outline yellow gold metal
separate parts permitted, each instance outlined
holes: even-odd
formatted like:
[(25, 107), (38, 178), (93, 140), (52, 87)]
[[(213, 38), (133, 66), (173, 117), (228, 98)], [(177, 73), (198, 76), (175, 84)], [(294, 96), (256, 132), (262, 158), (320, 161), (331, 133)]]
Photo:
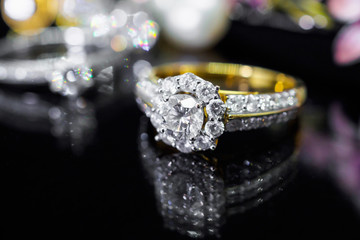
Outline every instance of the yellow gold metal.
[[(295, 90), (298, 101), (297, 105), (293, 107), (299, 107), (304, 104), (306, 97), (306, 88), (302, 81), (289, 75), (264, 68), (239, 64), (219, 63), (212, 62), (208, 63), (197, 63), (193, 64), (185, 63), (176, 63), (163, 65), (153, 68), (150, 78), (156, 84), (158, 79), (170, 76), (180, 75), (185, 73), (190, 72), (220, 87), (219, 94), (222, 100), (226, 103), (228, 95), (234, 95), (263, 94), (265, 93), (269, 94), (286, 91), (291, 89)], [(227, 114), (225, 120), (244, 117), (250, 117), (274, 114), (290, 110), (291, 108), (274, 111), (270, 111), (258, 113), (234, 114)]]

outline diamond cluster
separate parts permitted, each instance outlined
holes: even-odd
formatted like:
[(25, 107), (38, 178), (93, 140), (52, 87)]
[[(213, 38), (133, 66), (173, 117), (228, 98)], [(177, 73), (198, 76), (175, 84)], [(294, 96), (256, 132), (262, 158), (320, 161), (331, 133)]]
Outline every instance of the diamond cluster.
[(222, 134), (225, 128), (223, 120), (226, 109), (224, 102), (220, 98), (218, 92), (219, 88), (191, 73), (185, 73), (185, 74), (158, 80), (158, 93), (156, 97), (151, 100), (152, 108), (146, 112), (150, 118), (153, 125), (158, 130), (157, 140), (161, 140), (167, 144), (177, 148), (181, 152), (201, 151), (216, 148), (216, 138)]
[(263, 112), (280, 110), (290, 108), (292, 108), (296, 106), (298, 102), (296, 95), (296, 92), (293, 88), (292, 90), (286, 91), (280, 93), (266, 94), (260, 94), (238, 95), (229, 95), (226, 102), (226, 105), (229, 110), (228, 114), (235, 114), (258, 113)]

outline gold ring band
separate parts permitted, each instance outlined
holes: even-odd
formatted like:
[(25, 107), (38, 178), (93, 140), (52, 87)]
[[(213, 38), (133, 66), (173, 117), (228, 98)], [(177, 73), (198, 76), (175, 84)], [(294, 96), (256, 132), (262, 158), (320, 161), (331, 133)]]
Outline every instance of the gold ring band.
[[(159, 66), (153, 68), (151, 79), (152, 81), (157, 82), (158, 79), (179, 75), (190, 72), (220, 87), (219, 92), (221, 99), (226, 102), (229, 95), (269, 94), (276, 93), (280, 93), (289, 90), (295, 89), (298, 101), (295, 107), (300, 107), (305, 102), (306, 96), (306, 89), (304, 83), (300, 80), (287, 74), (263, 68), (240, 64), (220, 63), (211, 62), (209, 63), (201, 63), (197, 64), (181, 63), (168, 64)], [(258, 116), (263, 115), (272, 114), (289, 110), (290, 109), (282, 109), (280, 110), (270, 111), (259, 113), (254, 113), (233, 115), (229, 114), (229, 118)]]

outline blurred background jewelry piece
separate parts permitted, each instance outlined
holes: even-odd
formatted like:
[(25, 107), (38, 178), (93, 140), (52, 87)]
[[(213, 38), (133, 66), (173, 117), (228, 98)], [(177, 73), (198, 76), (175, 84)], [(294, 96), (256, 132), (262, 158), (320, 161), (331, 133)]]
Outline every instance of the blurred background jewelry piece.
[[(97, 92), (89, 96), (64, 97), (38, 91), (17, 91), (17, 89), (4, 87), (0, 89), (0, 123), (13, 129), (40, 134), (48, 135), (49, 134), (55, 138), (63, 150), (69, 148), (73, 154), (81, 154), (92, 141), (96, 132), (97, 124), (97, 119), (96, 112), (108, 106), (113, 94), (113, 80), (112, 67), (102, 69), (94, 78), (94, 81), (103, 83)], [(108, 86), (106, 91), (100, 91), (101, 87)]]
[(135, 91), (139, 106), (151, 120), (158, 133), (155, 137), (156, 140), (161, 140), (165, 143), (176, 148), (182, 152), (202, 151), (216, 148), (218, 138), (226, 131), (233, 131), (246, 130), (269, 126), (274, 123), (286, 122), (295, 116), (298, 108), (302, 106), (306, 97), (306, 88), (302, 81), (286, 74), (262, 68), (245, 65), (224, 63), (175, 63), (156, 67), (151, 70), (146, 68), (139, 73)]
[[(2, 15), (11, 30), (6, 39), (0, 42), (0, 83), (15, 85), (41, 85), (48, 84), (51, 91), (67, 96), (75, 96), (80, 95), (87, 89), (95, 84), (93, 78), (100, 71), (109, 66), (116, 61), (121, 63), (127, 61), (131, 52), (136, 49), (148, 51), (153, 47), (159, 36), (159, 27), (150, 15), (130, 3), (116, 4), (112, 1), (74, 1), (65, 3), (64, 1), (4, 1), (2, 3)], [(16, 4), (24, 6), (28, 10), (16, 11)], [(36, 24), (46, 15), (49, 22), (42, 22), (43, 25)], [(57, 27), (48, 27), (55, 20)]]
[(40, 85), (49, 84), (50, 90), (68, 96), (77, 95), (87, 88), (94, 85), (93, 77), (105, 68), (109, 67), (116, 59), (121, 59), (129, 51), (124, 51), (121, 53), (116, 53), (109, 47), (105, 49), (97, 45), (100, 40), (92, 37), (92, 31), (89, 29), (73, 27), (69, 28), (54, 28), (45, 29), (41, 34), (32, 36), (18, 36), (5, 40), (1, 43), (0, 56), (0, 83), (15, 85)]

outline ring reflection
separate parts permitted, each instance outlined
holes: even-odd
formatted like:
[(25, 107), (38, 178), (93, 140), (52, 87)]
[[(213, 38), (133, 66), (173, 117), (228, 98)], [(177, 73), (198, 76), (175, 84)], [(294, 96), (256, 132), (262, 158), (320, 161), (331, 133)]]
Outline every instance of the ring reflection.
[[(243, 149), (239, 151), (239, 147), (231, 148), (229, 144), (223, 144), (229, 147), (220, 148), (213, 153), (193, 154), (188, 154), (173, 152), (160, 142), (152, 141), (154, 132), (147, 119), (141, 118), (139, 138), (139, 148), (143, 167), (149, 182), (153, 186), (159, 212), (163, 218), (164, 227), (184, 235), (197, 238), (210, 237), (221, 237), (221, 228), (226, 222), (226, 218), (231, 215), (242, 213), (257, 206), (283, 190), (286, 185), (296, 175), (297, 161), (298, 129), (297, 124), (288, 128), (285, 134), (279, 134), (279, 139), (272, 139), (269, 144), (265, 145), (258, 138), (257, 133), (253, 133), (254, 139), (247, 139), (248, 144), (239, 144)], [(260, 132), (266, 138), (270, 138), (274, 133), (268, 134)], [(227, 141), (234, 142), (234, 138)]]

